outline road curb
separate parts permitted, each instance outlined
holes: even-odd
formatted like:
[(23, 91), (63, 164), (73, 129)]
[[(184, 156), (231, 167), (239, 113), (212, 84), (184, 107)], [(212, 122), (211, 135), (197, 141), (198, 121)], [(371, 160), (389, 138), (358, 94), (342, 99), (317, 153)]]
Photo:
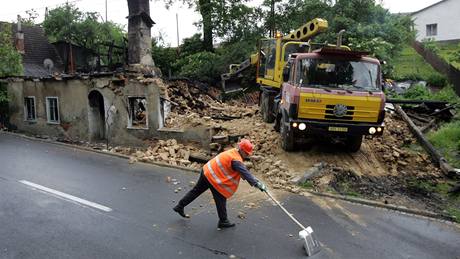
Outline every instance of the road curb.
[(350, 202), (374, 207), (378, 207), (410, 214), (421, 216), (444, 221), (460, 226), (455, 220), (455, 218), (449, 216), (436, 213), (428, 211), (424, 211), (420, 210), (407, 208), (407, 207), (388, 204), (371, 200), (336, 194), (306, 190), (305, 192), (313, 195), (331, 198), (334, 199), (338, 199)]
[[(53, 140), (37, 138), (18, 133), (11, 132), (5, 131), (0, 131), (0, 134), (5, 134), (18, 137), (24, 138), (29, 140), (47, 143), (57, 145), (73, 148), (85, 151), (92, 152), (112, 156), (129, 160), (131, 156), (110, 152), (108, 152), (87, 147), (65, 143)], [(174, 165), (169, 164), (160, 162), (152, 162), (138, 161), (135, 163), (149, 164), (158, 166), (171, 168), (181, 170), (189, 171), (195, 173), (200, 173), (200, 170), (191, 168)]]

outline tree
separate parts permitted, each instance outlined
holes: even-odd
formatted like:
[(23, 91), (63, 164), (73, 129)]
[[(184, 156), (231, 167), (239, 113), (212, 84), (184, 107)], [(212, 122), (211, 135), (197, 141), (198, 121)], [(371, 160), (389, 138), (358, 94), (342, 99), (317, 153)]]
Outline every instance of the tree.
[(35, 25), (35, 21), (38, 16), (39, 16), (36, 10), (35, 9), (31, 9), (26, 11), (27, 17), (23, 17), (22, 16), (21, 21), (23, 25), (27, 25), (31, 26)]
[[(322, 18), (330, 21), (333, 16), (332, 7), (332, 2), (329, 0), (312, 0), (308, 1), (302, 0), (288, 0), (287, 2), (281, 3), (278, 7), (274, 17), (273, 18), (267, 14), (267, 29), (273, 22), (270, 21), (270, 19), (275, 19), (275, 28), (281, 32), (286, 34), (297, 28), (301, 26), (307, 22), (315, 18)], [(269, 3), (266, 1), (264, 5), (268, 6)]]
[[(349, 45), (352, 49), (368, 51), (377, 58), (384, 60), (389, 64), (392, 58), (402, 49), (402, 45), (413, 39), (414, 34), (411, 28), (412, 24), (411, 17), (392, 14), (374, 0), (311, 0), (307, 1), (301, 0), (289, 0), (279, 5), (275, 17), (278, 29), (285, 33), (292, 31), (315, 17), (324, 18), (329, 21), (329, 27), (328, 31), (319, 35), (315, 39), (316, 42), (324, 42), (335, 43), (338, 32), (343, 29), (347, 30), (343, 39), (344, 44)], [(384, 66), (384, 73), (391, 73), (391, 66)]]
[(213, 13), (212, 21), (214, 26), (213, 31), (214, 35), (228, 42), (235, 42), (247, 40), (253, 40), (258, 38), (264, 33), (263, 24), (259, 21), (262, 21), (264, 17), (263, 9), (250, 7), (245, 4), (248, 1), (232, 0), (227, 0), (225, 1), (219, 1)]
[[(191, 8), (194, 7), (200, 14), (202, 18), (201, 22), (197, 24), (203, 29), (203, 46), (205, 51), (213, 51), (213, 40), (215, 36), (223, 38), (230, 41), (235, 41), (244, 37), (252, 37), (260, 32), (258, 24), (261, 19), (263, 14), (259, 8), (252, 8), (245, 5), (248, 0), (180, 0)], [(164, 0), (168, 8), (176, 1), (173, 0)]]
[(106, 51), (108, 47), (103, 45), (112, 42), (116, 45), (121, 46), (124, 44), (123, 39), (125, 35), (122, 26), (119, 25), (112, 22), (99, 22), (100, 14), (93, 12), (81, 12), (78, 8), (71, 4), (66, 4), (51, 10), (50, 10), (43, 23), (44, 31), (51, 42), (62, 40), (74, 44), (90, 49), (96, 52)]
[(17, 76), (21, 75), (23, 70), (22, 65), (22, 58), (20, 54), (16, 50), (13, 43), (12, 38), (12, 33), (11, 24), (2, 23), (0, 26), (0, 77)]
[[(22, 59), (21, 55), (17, 52), (13, 44), (12, 39), (12, 31), (11, 24), (0, 23), (0, 77), (18, 76), (22, 74), (23, 69), (22, 64)], [(8, 104), (8, 98), (6, 84), (0, 83), (0, 129), (5, 122), (5, 118), (7, 114)]]

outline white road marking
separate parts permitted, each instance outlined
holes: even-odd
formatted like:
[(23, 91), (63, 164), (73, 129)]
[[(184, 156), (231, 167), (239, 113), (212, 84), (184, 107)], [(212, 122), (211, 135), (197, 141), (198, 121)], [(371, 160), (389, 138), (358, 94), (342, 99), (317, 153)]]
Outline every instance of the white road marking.
[(32, 187), (43, 191), (52, 194), (56, 195), (65, 199), (69, 200), (88, 206), (107, 212), (113, 211), (112, 210), (112, 209), (108, 207), (89, 201), (82, 199), (72, 195), (68, 194), (37, 184), (24, 180), (19, 181), (19, 182)]

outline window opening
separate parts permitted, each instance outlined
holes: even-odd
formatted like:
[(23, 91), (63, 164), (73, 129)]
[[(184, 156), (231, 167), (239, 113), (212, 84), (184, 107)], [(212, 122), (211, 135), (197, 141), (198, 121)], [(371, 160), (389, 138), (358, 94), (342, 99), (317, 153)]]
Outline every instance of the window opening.
[(25, 97), (24, 100), (24, 106), (25, 116), (25, 120), (30, 121), (35, 121), (36, 119), (36, 114), (35, 101), (35, 97)]
[(146, 98), (144, 97), (128, 97), (128, 102), (129, 104), (128, 111), (129, 109), (128, 127), (137, 128), (148, 128), (147, 121), (147, 105)]

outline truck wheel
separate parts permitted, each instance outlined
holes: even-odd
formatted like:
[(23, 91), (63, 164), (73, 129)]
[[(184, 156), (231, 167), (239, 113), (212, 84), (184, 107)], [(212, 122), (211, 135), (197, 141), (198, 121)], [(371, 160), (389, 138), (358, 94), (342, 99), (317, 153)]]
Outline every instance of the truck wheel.
[(262, 117), (264, 122), (271, 123), (273, 122), (275, 118), (273, 114), (273, 112), (271, 108), (274, 105), (270, 103), (274, 101), (270, 99), (270, 94), (266, 92), (262, 92), (261, 97), (260, 105), (261, 113)]
[(278, 115), (275, 120), (274, 126), (274, 130), (277, 132), (280, 132), (281, 124), (281, 119), (279, 115)]
[(281, 126), (280, 129), (281, 139), (281, 143), (283, 150), (288, 151), (293, 151), (294, 149), (294, 136), (293, 132), (289, 130), (289, 126), (284, 123), (284, 119), (282, 117), (280, 122)]
[(363, 137), (360, 135), (358, 136), (348, 136), (345, 142), (346, 146), (346, 149), (351, 152), (355, 152), (359, 151), (361, 146)]

